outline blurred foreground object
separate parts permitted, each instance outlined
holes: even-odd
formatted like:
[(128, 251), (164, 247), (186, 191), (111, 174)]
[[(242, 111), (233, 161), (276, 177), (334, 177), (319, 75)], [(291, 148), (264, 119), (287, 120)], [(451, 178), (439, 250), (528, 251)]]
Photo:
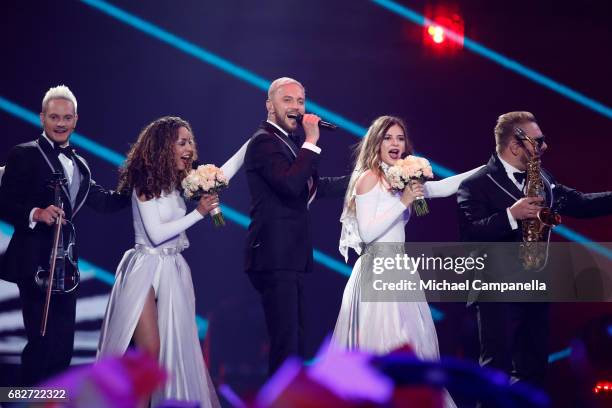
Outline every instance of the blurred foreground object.
[(238, 405), (258, 408), (363, 407), (391, 407), (440, 408), (444, 406), (446, 390), (450, 391), (457, 404), (472, 404), (477, 400), (486, 401), (505, 408), (541, 408), (550, 406), (548, 398), (542, 391), (522, 384), (510, 385), (510, 378), (501, 372), (480, 368), (476, 363), (453, 359), (444, 359), (440, 361), (423, 361), (416, 358), (409, 347), (404, 347), (384, 356), (374, 356), (365, 352), (340, 350), (325, 344), (312, 364), (304, 366), (298, 358), (289, 358), (273, 377), (265, 384), (252, 404)]
[(123, 407), (127, 408), (136, 407), (139, 401), (149, 399), (154, 390), (163, 385), (167, 377), (165, 372), (158, 364), (157, 360), (143, 353), (131, 351), (120, 357), (113, 357), (104, 359), (94, 364), (69, 370), (43, 384), (42, 387), (53, 389), (64, 389), (68, 398), (68, 402), (54, 403), (45, 403), (45, 407), (80, 407), (84, 408)]

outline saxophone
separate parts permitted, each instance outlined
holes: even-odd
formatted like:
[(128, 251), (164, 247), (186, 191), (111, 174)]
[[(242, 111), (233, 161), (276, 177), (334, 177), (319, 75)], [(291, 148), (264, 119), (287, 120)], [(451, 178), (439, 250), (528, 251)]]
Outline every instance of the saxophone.
[[(548, 253), (548, 242), (551, 229), (562, 222), (560, 215), (548, 207), (543, 207), (538, 211), (536, 219), (527, 219), (522, 221), (522, 229), (523, 241), (520, 247), (520, 255), (524, 269), (529, 270), (540, 270), (546, 265)], [(520, 140), (528, 142), (533, 148), (534, 154), (531, 153), (526, 167), (525, 194), (526, 197), (541, 197), (545, 198), (545, 186), (541, 174), (540, 147), (536, 140), (527, 136), (522, 129), (516, 127), (516, 135)]]

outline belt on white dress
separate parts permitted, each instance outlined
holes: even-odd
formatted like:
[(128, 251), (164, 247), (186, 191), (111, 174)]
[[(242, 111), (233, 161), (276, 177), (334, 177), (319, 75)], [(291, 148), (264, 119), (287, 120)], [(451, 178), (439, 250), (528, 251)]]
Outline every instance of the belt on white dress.
[(360, 245), (362, 251), (361, 254), (379, 255), (382, 256), (386, 254), (391, 257), (398, 254), (404, 254), (406, 248), (405, 243), (397, 242), (373, 242), (366, 244), (362, 242)]
[(136, 251), (145, 252), (149, 254), (160, 255), (175, 255), (180, 253), (184, 250), (184, 246), (175, 247), (171, 247), (155, 248), (151, 247), (141, 244), (135, 244), (134, 248)]

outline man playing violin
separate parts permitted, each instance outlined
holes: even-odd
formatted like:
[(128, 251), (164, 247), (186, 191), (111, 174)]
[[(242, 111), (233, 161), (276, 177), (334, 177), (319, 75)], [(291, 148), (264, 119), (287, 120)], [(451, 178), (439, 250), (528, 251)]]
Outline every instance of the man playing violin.
[[(52, 295), (49, 309), (45, 335), (40, 334), (45, 302), (46, 281), (36, 283), (35, 276), (39, 269), (49, 269), (55, 225), (61, 216), (70, 223), (84, 204), (104, 213), (116, 211), (130, 205), (129, 197), (102, 188), (93, 181), (86, 161), (71, 148), (69, 141), (78, 120), (76, 98), (68, 87), (62, 85), (48, 90), (43, 99), (40, 117), (43, 133), (38, 139), (15, 146), (10, 152), (0, 187), (0, 217), (14, 225), (14, 233), (2, 261), (0, 278), (18, 284), (24, 324), (27, 337), (27, 343), (22, 353), (22, 386), (31, 386), (69, 367), (73, 355), (77, 290)], [(67, 232), (67, 228), (60, 228), (59, 245), (61, 254), (73, 242), (74, 236)], [(63, 205), (57, 205), (54, 189), (49, 187), (55, 173), (63, 179), (57, 195)], [(66, 256), (75, 266), (77, 261), (75, 248), (71, 247)]]

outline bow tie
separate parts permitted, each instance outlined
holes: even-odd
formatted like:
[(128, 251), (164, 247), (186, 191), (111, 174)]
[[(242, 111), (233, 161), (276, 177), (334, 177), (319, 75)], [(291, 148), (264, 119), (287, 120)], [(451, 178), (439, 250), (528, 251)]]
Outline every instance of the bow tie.
[(514, 177), (519, 184), (523, 184), (523, 181), (524, 183), (526, 177), (526, 173), (524, 172), (514, 172), (512, 173)]
[(299, 145), (300, 140), (299, 135), (298, 135), (294, 133), (289, 133), (288, 136), (291, 141), (298, 147), (300, 147)]
[(74, 153), (74, 151), (71, 146), (62, 147), (57, 144), (54, 144), (54, 150), (58, 155), (60, 154), (64, 154), (67, 158), (71, 158)]

